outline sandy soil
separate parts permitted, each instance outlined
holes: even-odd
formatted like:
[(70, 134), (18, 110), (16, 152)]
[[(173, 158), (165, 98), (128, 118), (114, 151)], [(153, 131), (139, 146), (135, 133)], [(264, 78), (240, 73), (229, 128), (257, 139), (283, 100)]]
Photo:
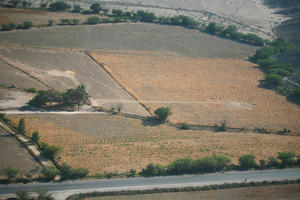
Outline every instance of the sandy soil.
[(18, 44), (41, 47), (78, 48), (88, 49), (126, 50), (169, 51), (183, 55), (197, 57), (230, 58), (240, 58), (244, 59), (253, 54), (257, 48), (243, 44), (202, 33), (196, 30), (186, 29), (182, 27), (159, 25), (155, 24), (141, 23), (134, 24), (130, 23), (125, 23), (121, 24), (105, 24), (92, 26), (84, 25), (69, 27), (54, 27), (24, 31), (0, 32), (0, 43), (6, 46), (10, 43)]
[[(138, 115), (147, 116), (148, 112), (118, 85), (101, 67), (84, 53), (82, 52), (76, 52), (57, 50), (58, 51), (44, 49), (28, 48), (12, 47), (10, 48), (0, 48), (0, 60), (4, 61), (21, 69), (47, 85), (58, 90), (64, 90), (75, 87), (80, 84), (84, 84), (86, 87), (89, 94), (93, 97), (96, 105), (109, 109), (113, 107), (117, 108), (119, 104), (123, 107), (122, 111), (125, 112)], [(18, 80), (14, 77), (15, 85), (23, 85), (23, 80)], [(9, 76), (14, 76), (10, 70), (0, 69)], [(121, 101), (121, 102), (115, 101), (111, 101), (108, 99), (116, 99)], [(129, 103), (123, 102), (122, 100), (128, 101)]]
[(9, 134), (0, 127), (0, 174), (3, 174), (3, 170), (8, 167), (11, 167), (18, 168), (22, 174), (26, 173), (32, 169), (38, 166), (38, 164), (24, 147), (22, 147), (20, 143), (16, 141), (16, 139)]
[(221, 154), (232, 158), (233, 162), (237, 163), (239, 156), (250, 153), (256, 155), (257, 160), (262, 159), (267, 159), (271, 156), (277, 157), (277, 152), (284, 151), (292, 151), (299, 155), (300, 151), (300, 138), (295, 136), (265, 135), (266, 134), (243, 133), (212, 132), (208, 131), (185, 131), (163, 125), (157, 126), (152, 126), (145, 124), (140, 120), (110, 115), (54, 115), (45, 115), (34, 116), (36, 115), (8, 115), (16, 124), (21, 117), (25, 118), (26, 127), (30, 133), (37, 129), (40, 132), (41, 140), (50, 144), (58, 145), (63, 147), (63, 152), (61, 156), (61, 162), (66, 162), (75, 168), (83, 167), (89, 169), (92, 173), (115, 172), (113, 171), (125, 172), (131, 169), (140, 170), (150, 163), (160, 163), (166, 165), (176, 159), (186, 157), (190, 157), (194, 159), (215, 154)]
[(288, 185), (270, 186), (254, 187), (244, 188), (228, 189), (212, 191), (189, 192), (173, 193), (154, 194), (140, 195), (121, 196), (107, 197), (101, 197), (87, 198), (84, 200), (154, 200), (158, 199), (163, 200), (181, 200), (183, 199), (188, 200), (203, 199), (226, 200), (239, 200), (243, 199), (260, 200), (282, 200), (286, 199), (293, 200), (299, 199), (300, 195), (300, 187), (299, 183), (294, 185)]
[(17, 109), (18, 109), (26, 105), (26, 103), (34, 97), (34, 94), (27, 93), (19, 91), (10, 90), (0, 89), (0, 110)]
[(273, 129), (279, 129), (288, 128), (296, 132), (300, 130), (300, 107), (287, 101), (284, 96), (282, 96), (273, 91), (257, 87), (263, 78), (263, 73), (251, 63), (243, 60), (219, 59), (199, 59), (186, 57), (151, 54), (153, 53), (126, 52), (124, 51), (113, 54), (110, 53), (94, 54), (95, 59), (104, 64), (105, 68), (125, 87), (149, 108), (153, 111), (157, 108), (163, 106), (169, 106), (173, 109), (173, 114), (170, 119), (174, 122), (185, 122), (197, 124), (213, 125), (221, 121), (225, 120), (228, 126), (237, 127), (263, 127)]

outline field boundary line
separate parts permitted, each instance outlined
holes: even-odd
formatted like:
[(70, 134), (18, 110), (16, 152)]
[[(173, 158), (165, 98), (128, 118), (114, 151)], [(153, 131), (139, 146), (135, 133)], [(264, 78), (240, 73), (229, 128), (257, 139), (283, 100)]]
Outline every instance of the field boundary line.
[(51, 166), (51, 164), (50, 160), (42, 156), (40, 151), (35, 147), (33, 143), (24, 137), (20, 135), (16, 134), (16, 132), (9, 127), (6, 123), (1, 120), (0, 121), (0, 126), (11, 135), (26, 148), (28, 152), (32, 155), (32, 157), (44, 166), (46, 167)]
[(2, 61), (11, 67), (16, 69), (27, 75), (31, 78), (39, 82), (45, 86), (53, 90), (55, 89), (51, 86), (47, 84), (41, 80), (31, 74), (20, 67), (17, 66), (17, 63), (16, 63), (8, 58), (2, 55), (0, 55), (0, 60)]
[(150, 115), (151, 117), (152, 115), (152, 114), (150, 110), (146, 107), (146, 105), (139, 101), (137, 97), (127, 90), (126, 87), (125, 87), (119, 82), (117, 80), (104, 66), (103, 64), (98, 62), (91, 54), (89, 51), (82, 51), (97, 64), (114, 80), (123, 90), (144, 108)]

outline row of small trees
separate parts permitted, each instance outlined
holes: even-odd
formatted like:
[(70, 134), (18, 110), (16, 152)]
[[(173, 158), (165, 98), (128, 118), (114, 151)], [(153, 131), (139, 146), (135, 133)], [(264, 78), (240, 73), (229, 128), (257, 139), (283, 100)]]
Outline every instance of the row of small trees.
[(145, 168), (141, 171), (140, 175), (145, 176), (153, 176), (176, 175), (183, 174), (202, 173), (206, 173), (217, 172), (225, 170), (238, 170), (259, 169), (276, 168), (280, 168), (293, 167), (300, 166), (300, 156), (292, 152), (278, 152), (277, 158), (271, 157), (267, 161), (263, 160), (259, 160), (259, 164), (256, 163), (255, 156), (250, 154), (246, 154), (241, 156), (238, 161), (239, 163), (238, 165), (234, 165), (231, 163), (231, 159), (225, 156), (208, 156), (201, 159), (193, 160), (189, 158), (178, 159), (166, 166), (161, 165), (156, 163), (156, 165), (151, 163)]
[(24, 21), (23, 24), (16, 25), (15, 23), (11, 22), (7, 24), (7, 23), (2, 24), (1, 27), (1, 31), (10, 31), (14, 29), (29, 29), (33, 27), (33, 23), (29, 21)]

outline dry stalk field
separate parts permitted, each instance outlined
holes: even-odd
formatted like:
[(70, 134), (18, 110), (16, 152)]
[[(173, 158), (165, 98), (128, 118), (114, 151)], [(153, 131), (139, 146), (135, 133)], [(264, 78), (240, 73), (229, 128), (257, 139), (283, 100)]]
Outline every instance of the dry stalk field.
[(231, 158), (235, 164), (240, 155), (250, 153), (256, 155), (257, 160), (262, 159), (266, 159), (271, 156), (277, 157), (277, 152), (284, 151), (292, 151), (298, 154), (300, 153), (300, 137), (292, 136), (269, 135), (252, 133), (239, 133), (181, 130), (164, 125), (154, 126), (145, 125), (141, 120), (127, 118), (115, 115), (96, 114), (76, 115), (68, 115), (42, 114), (40, 115), (11, 115), (7, 116), (16, 124), (20, 118), (25, 118), (26, 129), (30, 134), (37, 129), (40, 133), (41, 141), (57, 145), (62, 146), (63, 150), (60, 161), (69, 163), (71, 166), (76, 168), (81, 167), (89, 169), (91, 173), (115, 172), (125, 172), (131, 169), (141, 170), (145, 166), (150, 163), (160, 163), (165, 165), (176, 159), (186, 157), (190, 157), (194, 159), (209, 155), (218, 154), (225, 155)]
[(141, 102), (145, 104), (152, 112), (159, 107), (164, 106), (169, 106), (173, 109), (173, 114), (170, 119), (173, 122), (180, 123), (184, 122), (205, 125), (215, 125), (224, 119), (229, 127), (262, 127), (277, 130), (287, 128), (295, 132), (300, 131), (300, 107), (287, 101), (284, 96), (282, 96), (273, 91), (259, 87), (260, 81), (264, 78), (262, 72), (253, 64), (247, 61), (230, 59), (222, 59), (194, 58), (157, 53), (130, 51), (120, 51), (110, 52), (101, 51), (103, 52), (91, 54), (100, 63), (104, 63), (104, 67), (111, 73), (114, 78), (130, 92)]
[(243, 188), (229, 189), (210, 191), (191, 192), (169, 193), (155, 194), (139, 195), (121, 196), (101, 197), (85, 198), (85, 200), (158, 200), (156, 199), (165, 200), (181, 200), (183, 199), (188, 200), (203, 199), (226, 200), (239, 200), (243, 199), (260, 200), (282, 200), (287, 199), (294, 200), (299, 199), (300, 195), (300, 187), (299, 183), (294, 185), (285, 185), (267, 186), (255, 187)]
[(9, 167), (18, 168), (20, 171), (20, 173), (24, 174), (28, 172), (32, 169), (38, 166), (38, 164), (25, 148), (12, 136), (3, 129), (0, 126), (0, 175), (2, 175), (4, 169)]

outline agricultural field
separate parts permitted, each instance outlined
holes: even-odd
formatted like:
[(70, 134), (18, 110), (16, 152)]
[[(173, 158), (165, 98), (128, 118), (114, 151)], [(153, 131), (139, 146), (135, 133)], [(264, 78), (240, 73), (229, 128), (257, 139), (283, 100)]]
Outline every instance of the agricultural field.
[(127, 172), (131, 169), (140, 170), (150, 163), (160, 163), (165, 165), (179, 158), (190, 157), (194, 159), (214, 155), (225, 155), (232, 158), (233, 163), (237, 163), (238, 158), (244, 154), (251, 154), (256, 155), (257, 160), (262, 159), (267, 159), (271, 156), (277, 157), (277, 152), (284, 151), (292, 151), (299, 155), (300, 151), (300, 137), (293, 136), (269, 135), (254, 133), (239, 133), (185, 130), (179, 130), (176, 128), (164, 125), (153, 125), (145, 123), (142, 120), (127, 118), (116, 115), (100, 114), (61, 115), (51, 114), (27, 115), (7, 115), (16, 125), (20, 118), (25, 118), (26, 129), (30, 134), (37, 129), (40, 133), (41, 141), (51, 144), (59, 145), (63, 147), (63, 151), (60, 157), (60, 162), (66, 162), (75, 168), (85, 168), (89, 169), (91, 173), (117, 172)]
[(263, 200), (261, 199), (268, 200), (282, 200), (287, 199), (294, 200), (299, 199), (300, 195), (300, 184), (294, 184), (292, 185), (283, 185), (255, 187), (243, 188), (229, 189), (209, 191), (191, 192), (169, 193), (155, 194), (139, 195), (121, 196), (101, 197), (85, 198), (85, 200), (154, 200), (158, 199), (163, 200), (179, 200), (186, 199), (184, 200), (206, 199), (212, 199), (219, 200), (217, 199), (228, 200), (238, 200), (242, 199)]
[(96, 53), (92, 54), (99, 63), (104, 63), (104, 66), (120, 84), (133, 94), (135, 95), (137, 99), (148, 107), (152, 112), (159, 107), (164, 106), (171, 106), (173, 113), (170, 120), (177, 123), (189, 123), (205, 125), (214, 125), (225, 120), (228, 126), (233, 127), (261, 127), (278, 130), (285, 128), (291, 129), (294, 133), (300, 131), (300, 107), (287, 101), (284, 96), (282, 96), (273, 91), (259, 87), (260, 82), (264, 77), (262, 72), (253, 64), (247, 61), (230, 59), (220, 59), (194, 58), (151, 53), (139, 52), (118, 51), (114, 53)]
[(197, 30), (188, 29), (181, 27), (144, 23), (120, 23), (116, 24), (86, 25), (62, 27), (53, 27), (31, 30), (21, 30), (10, 32), (0, 32), (0, 44), (5, 47), (11, 44), (23, 45), (24, 46), (70, 48), (106, 50), (135, 50), (156, 51), (161, 52), (165, 51), (172, 52), (182, 55), (196, 57), (228, 58), (245, 59), (254, 52), (258, 48), (228, 40), (202, 33)]
[(0, 164), (1, 162), (0, 169), (0, 178), (2, 174), (4, 169), (9, 167), (18, 168), (20, 171), (20, 173), (25, 174), (39, 165), (24, 147), (12, 136), (8, 133), (1, 127), (0, 128)]
[[(101, 106), (107, 108), (122, 106), (122, 110), (125, 112), (138, 115), (147, 116), (148, 112), (116, 83), (99, 65), (83, 52), (73, 51), (55, 50), (31, 48), (11, 47), (9, 48), (0, 48), (0, 59), (4, 64), (4, 68), (1, 67), (1, 82), (7, 85), (11, 84), (13, 80), (15, 85), (24, 87), (26, 82), (32, 82), (32, 78), (27, 75), (28, 74), (35, 78), (34, 81), (39, 83), (34, 86), (27, 85), (33, 87), (37, 87), (37, 89), (45, 89), (45, 85), (61, 91), (66, 89), (73, 88), (80, 84), (84, 84), (88, 92), (94, 99), (94, 106)], [(12, 65), (19, 68), (17, 77), (16, 75), (16, 68), (12, 67)], [(8, 80), (7, 77), (14, 77)], [(23, 79), (19, 79), (19, 77), (24, 77)], [(9, 66), (4, 63), (9, 63)], [(23, 81), (24, 78), (27, 81)], [(40, 87), (41, 84), (44, 87)]]
[(61, 19), (77, 19), (82, 23), (86, 21), (88, 17), (95, 16), (97, 15), (86, 15), (78, 14), (63, 12), (50, 12), (38, 10), (13, 9), (9, 9), (0, 7), (0, 26), (5, 23), (7, 24), (11, 22), (15, 23), (16, 24), (21, 24), (25, 21), (30, 21), (36, 26), (43, 26), (48, 25), (48, 21), (50, 20), (54, 20), (56, 22), (53, 24), (57, 24), (61, 23)]

